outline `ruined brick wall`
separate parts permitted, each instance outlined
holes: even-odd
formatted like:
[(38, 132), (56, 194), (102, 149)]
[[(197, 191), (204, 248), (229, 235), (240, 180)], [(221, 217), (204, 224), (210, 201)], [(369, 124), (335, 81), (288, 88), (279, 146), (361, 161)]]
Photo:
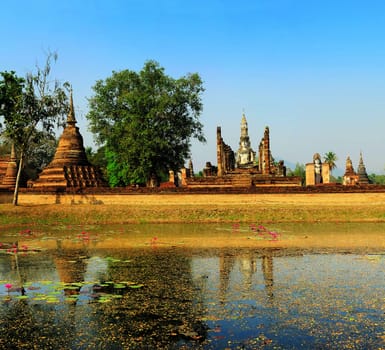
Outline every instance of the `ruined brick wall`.
[(315, 174), (314, 163), (307, 163), (306, 166), (306, 186), (310, 186), (315, 185)]

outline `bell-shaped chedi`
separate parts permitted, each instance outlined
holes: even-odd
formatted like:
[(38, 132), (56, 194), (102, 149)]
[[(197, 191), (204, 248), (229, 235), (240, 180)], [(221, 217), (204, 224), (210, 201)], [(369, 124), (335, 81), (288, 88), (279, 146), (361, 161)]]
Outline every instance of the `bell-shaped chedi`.
[(0, 188), (3, 188), (12, 189), (15, 187), (17, 174), (17, 161), (16, 157), (14, 144), (12, 144), (11, 155), (6, 167), (5, 173), (2, 179), (0, 184)]
[(241, 123), (241, 134), (239, 143), (239, 147), (236, 158), (237, 168), (247, 168), (255, 166), (255, 158), (256, 154), (251, 147), (250, 139), (248, 133), (248, 126), (246, 118), (243, 113)]
[(78, 188), (103, 186), (103, 181), (97, 169), (91, 165), (88, 161), (85, 150), (82, 137), (77, 126), (73, 104), (72, 93), (70, 99), (70, 110), (67, 118), (66, 125), (59, 140), (55, 155), (51, 162), (42, 172), (37, 180), (33, 182), (33, 188), (46, 188), (48, 189), (74, 187)]
[(369, 180), (363, 160), (362, 153), (360, 153), (360, 158), (358, 167), (357, 171), (358, 177), (358, 183), (361, 184), (369, 184)]
[(343, 178), (343, 185), (355, 185), (358, 181), (358, 176), (354, 170), (350, 157), (348, 155), (346, 162), (345, 172)]

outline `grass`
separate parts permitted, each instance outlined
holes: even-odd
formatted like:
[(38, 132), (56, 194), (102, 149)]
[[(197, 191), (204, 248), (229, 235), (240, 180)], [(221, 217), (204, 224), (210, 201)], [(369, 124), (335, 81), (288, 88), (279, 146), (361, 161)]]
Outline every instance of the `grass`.
[[(112, 224), (135, 223), (199, 223), (254, 222), (263, 223), (286, 222), (385, 222), (385, 193), (357, 194), (342, 194), (301, 194), (233, 195), (141, 195), (125, 196), (124, 201), (119, 197), (101, 199), (104, 204), (97, 205), (89, 204), (41, 204), (35, 199), (35, 204), (29, 203), (21, 198), (19, 206), (15, 207), (10, 204), (0, 204), (0, 225), (31, 224), (46, 224), (50, 225), (65, 224)], [(116, 198), (116, 204), (112, 201)]]

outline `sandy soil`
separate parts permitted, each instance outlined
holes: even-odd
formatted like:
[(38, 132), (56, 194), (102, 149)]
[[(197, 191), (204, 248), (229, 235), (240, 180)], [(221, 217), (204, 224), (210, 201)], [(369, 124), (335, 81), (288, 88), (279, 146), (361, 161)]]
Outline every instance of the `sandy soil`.
[[(59, 225), (102, 225), (107, 228), (111, 225), (122, 225), (127, 228), (134, 224), (161, 223), (162, 230), (158, 229), (133, 235), (129, 232), (119, 239), (119, 245), (123, 247), (154, 246), (151, 242), (153, 237), (158, 237), (155, 247), (170, 247), (175, 246), (211, 248), (232, 247), (322, 248), (357, 249), (375, 248), (381, 250), (385, 250), (385, 193), (348, 193), (324, 194), (168, 194), (109, 196), (97, 196), (97, 204), (91, 205), (81, 201), (76, 204), (27, 204), (21, 196), (20, 206), (14, 207), (8, 204), (0, 204), (0, 228), (3, 230), (14, 225), (29, 227), (44, 225), (51, 227)], [(167, 223), (191, 225), (213, 224), (210, 230), (196, 230), (192, 233), (182, 232), (172, 233)], [(251, 225), (257, 226), (262, 224), (266, 226), (268, 233), (261, 235), (251, 229)], [(268, 231), (276, 231), (280, 234), (276, 240)], [(116, 246), (115, 239), (110, 246)]]

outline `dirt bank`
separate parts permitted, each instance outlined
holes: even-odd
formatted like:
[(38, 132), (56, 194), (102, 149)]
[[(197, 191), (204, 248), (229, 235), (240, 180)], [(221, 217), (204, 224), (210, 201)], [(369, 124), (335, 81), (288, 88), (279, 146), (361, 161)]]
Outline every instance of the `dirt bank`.
[(178, 222), (182, 223), (255, 222), (263, 223), (280, 222), (385, 222), (385, 193), (314, 193), (302, 194), (186, 194), (116, 195), (99, 195), (94, 198), (84, 198), (80, 196), (67, 197), (66, 202), (55, 202), (52, 196), (34, 196), (32, 201), (30, 196), (21, 195), (18, 208), (8, 204), (0, 204), (0, 225), (23, 223), (74, 223), (85, 224), (128, 223), (155, 223)]

